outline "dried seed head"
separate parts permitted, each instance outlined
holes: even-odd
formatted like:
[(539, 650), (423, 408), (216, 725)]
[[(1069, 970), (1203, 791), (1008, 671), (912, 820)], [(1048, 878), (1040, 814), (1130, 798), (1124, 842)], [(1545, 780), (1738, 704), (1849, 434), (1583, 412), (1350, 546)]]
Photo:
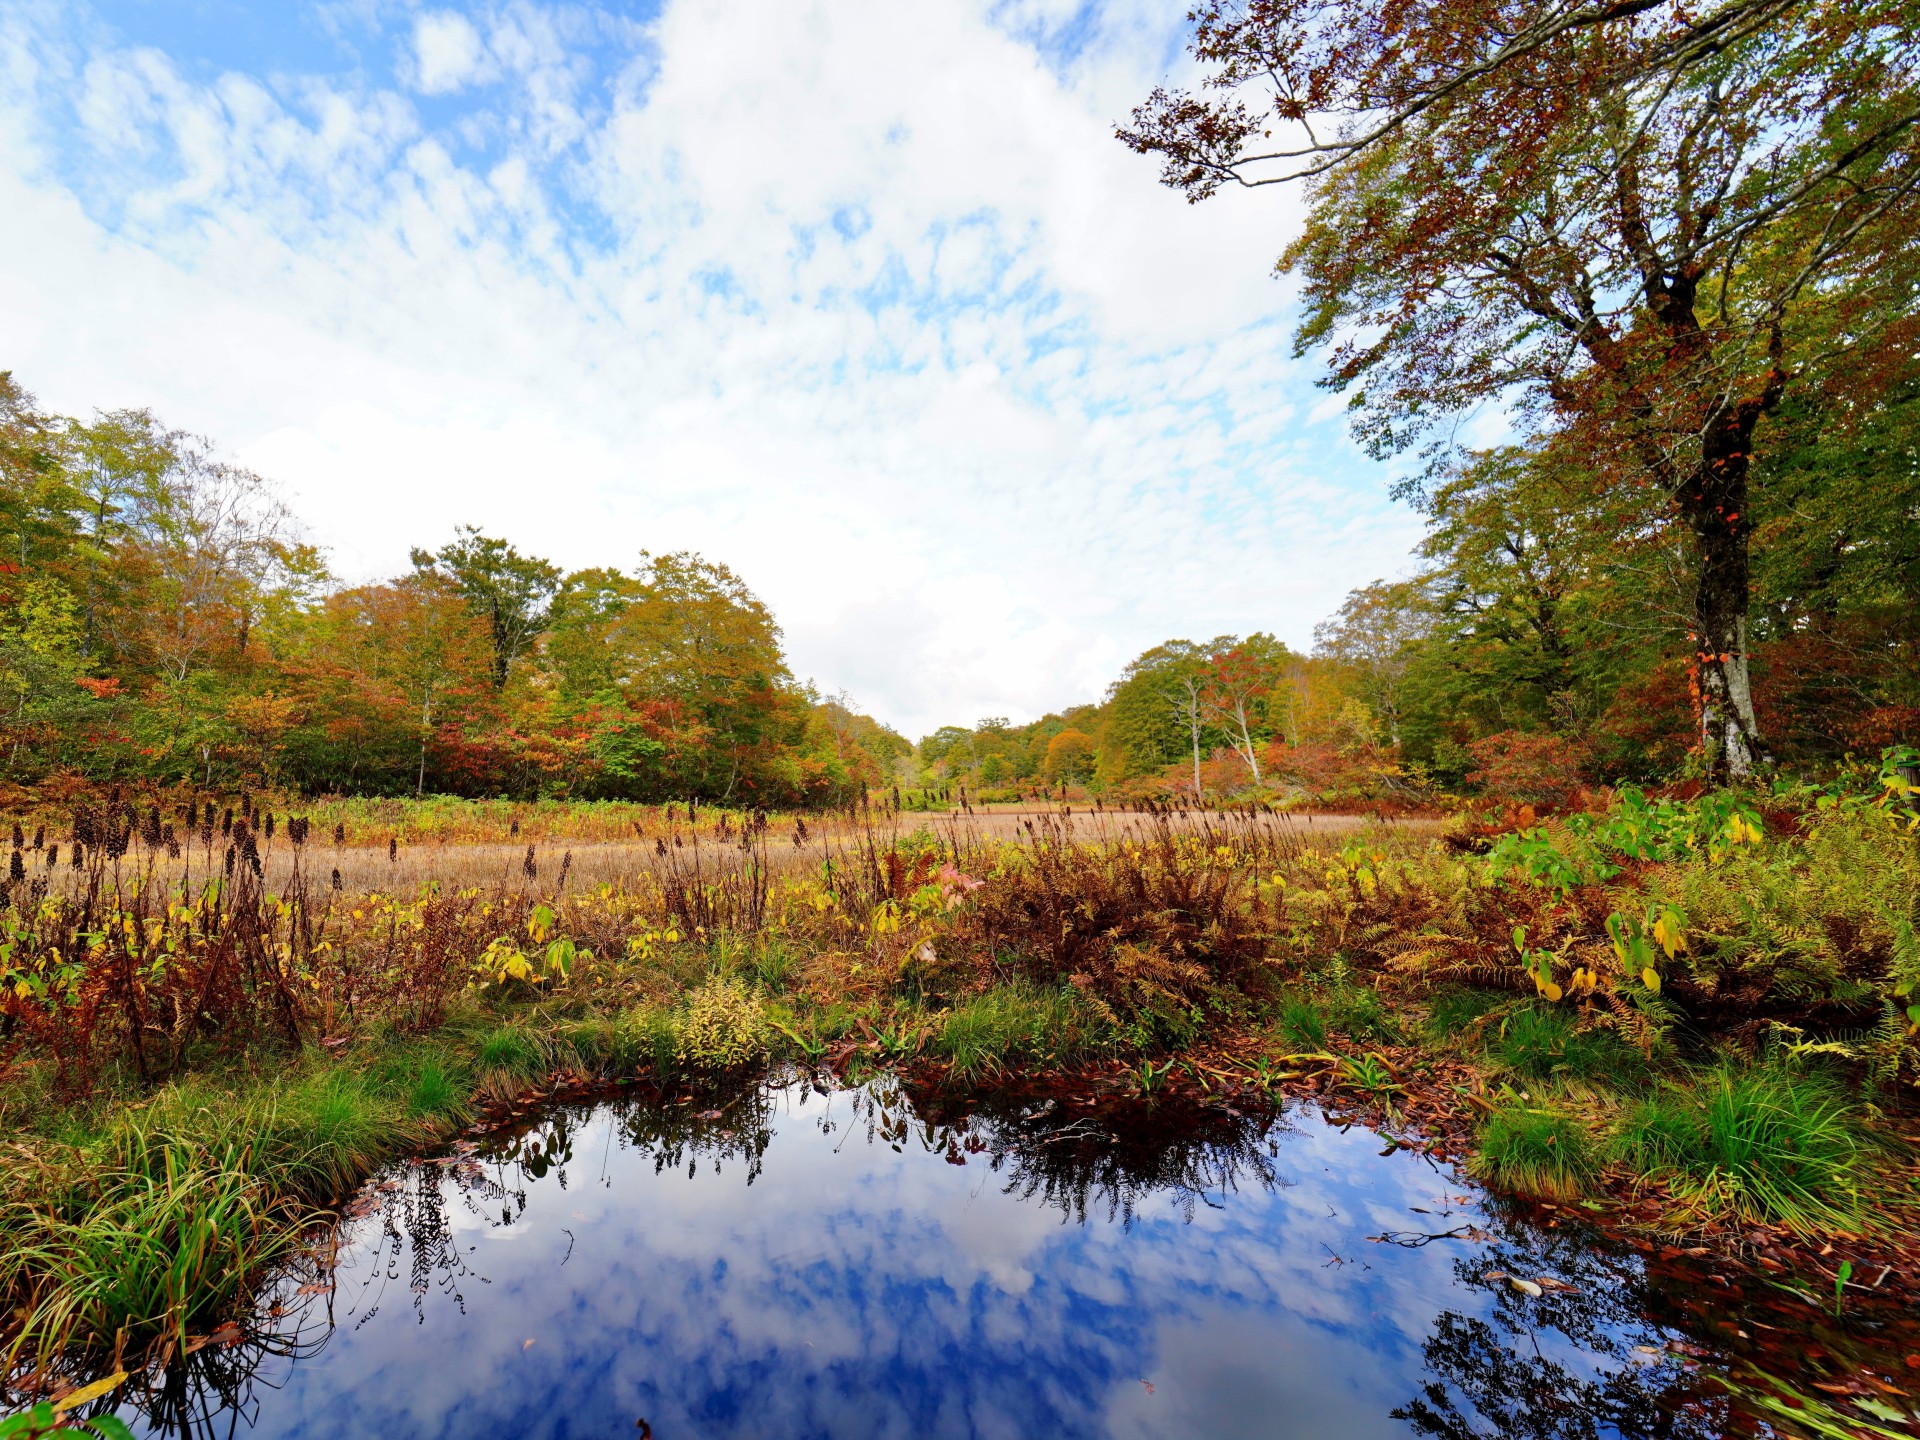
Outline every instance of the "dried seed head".
[(11, 851), (8, 867), (8, 877), (10, 882), (17, 882), (24, 881), (26, 874), (24, 859), (21, 849), (16, 848)]
[(338, 867), (333, 867), (331, 874), (331, 888), (336, 891), (343, 890), (343, 883), (341, 873)]
[(333, 835), (335, 845), (344, 845), (346, 837), (346, 830), (343, 822), (335, 824)]
[(397, 862), (397, 837), (390, 837), (389, 846), (389, 858), (390, 862)]

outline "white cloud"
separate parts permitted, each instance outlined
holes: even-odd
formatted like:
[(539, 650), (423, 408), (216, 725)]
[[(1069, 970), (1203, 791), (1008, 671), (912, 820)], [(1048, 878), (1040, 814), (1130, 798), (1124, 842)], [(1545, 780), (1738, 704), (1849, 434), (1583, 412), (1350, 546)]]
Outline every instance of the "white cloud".
[[(165, 54), (42, 20), (0, 23), (0, 302), (8, 319), (4, 363), (60, 408), (149, 403), (288, 483), (343, 574), (383, 574), (469, 520), (566, 564), (629, 563), (639, 551), (691, 546), (735, 565), (783, 619), (795, 669), (914, 732), (987, 714), (1030, 715), (1097, 694), (1131, 655), (1164, 637), (1269, 628), (1302, 645), (1347, 587), (1401, 568), (1415, 527), (1326, 416), (1286, 347), (1285, 292), (1269, 275), (1293, 211), (1268, 193), (1189, 208), (1111, 138), (1111, 121), (1159, 78), (1167, 22), (1114, 13), (1097, 43), (1063, 69), (967, 0), (903, 8), (877, 0), (777, 0), (725, 8), (674, 0), (649, 30), (530, 6), (418, 17), (406, 80), (436, 94), (496, 77), (450, 124), (428, 123), (400, 91), (360, 77), (228, 75), (206, 82)], [(67, 154), (62, 76), (85, 72), (86, 155)]]
[(414, 24), (413, 41), (418, 89), (429, 95), (447, 95), (485, 78), (490, 67), (485, 46), (478, 31), (464, 16), (448, 11), (429, 11), (417, 17)]

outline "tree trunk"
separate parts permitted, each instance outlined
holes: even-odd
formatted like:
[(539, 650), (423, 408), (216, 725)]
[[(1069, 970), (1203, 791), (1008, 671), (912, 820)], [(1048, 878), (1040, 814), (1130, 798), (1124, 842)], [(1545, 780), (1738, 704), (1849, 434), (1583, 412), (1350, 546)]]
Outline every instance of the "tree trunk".
[(1747, 488), (1753, 430), (1766, 404), (1761, 400), (1748, 400), (1725, 406), (1706, 426), (1700, 465), (1681, 488), (1676, 500), (1694, 538), (1695, 560), (1693, 693), (1699, 717), (1701, 746), (1708, 778), (1717, 782), (1742, 782), (1771, 761), (1762, 741), (1752, 699), (1748, 644), (1750, 522)]

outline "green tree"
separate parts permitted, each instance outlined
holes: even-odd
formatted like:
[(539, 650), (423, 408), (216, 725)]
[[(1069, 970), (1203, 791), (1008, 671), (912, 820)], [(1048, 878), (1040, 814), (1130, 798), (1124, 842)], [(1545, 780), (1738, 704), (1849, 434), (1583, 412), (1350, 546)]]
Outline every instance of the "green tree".
[(560, 586), (561, 572), (546, 560), (523, 555), (508, 542), (483, 535), (475, 526), (458, 526), (455, 539), (436, 552), (415, 548), (410, 558), (417, 571), (436, 573), (451, 581), (470, 608), (487, 622), (490, 637), (492, 683), (496, 690), (504, 689), (513, 663), (527, 651), (547, 623), (549, 605)]

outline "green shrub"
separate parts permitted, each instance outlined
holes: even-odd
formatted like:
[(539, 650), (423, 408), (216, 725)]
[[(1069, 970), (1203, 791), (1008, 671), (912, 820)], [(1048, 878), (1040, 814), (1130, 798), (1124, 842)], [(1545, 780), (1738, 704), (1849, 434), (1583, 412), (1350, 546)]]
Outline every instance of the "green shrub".
[(673, 1073), (681, 1048), (680, 1028), (672, 1011), (659, 1006), (643, 1005), (624, 1011), (613, 1024), (613, 1050), (609, 1057), (618, 1070), (634, 1072), (649, 1071), (663, 1075)]
[(737, 1069), (762, 1059), (767, 1053), (770, 1025), (760, 999), (739, 980), (713, 978), (691, 993), (677, 1032), (676, 1058), (696, 1068), (716, 1070)]
[(1600, 1166), (1588, 1133), (1575, 1118), (1557, 1111), (1511, 1102), (1490, 1113), (1479, 1130), (1476, 1151), (1469, 1163), (1470, 1172), (1498, 1188), (1525, 1195), (1559, 1199), (1576, 1198), (1598, 1173)]
[(997, 987), (973, 998), (949, 1012), (942, 1022), (932, 1048), (962, 1076), (997, 1073), (1017, 1064), (1060, 1063), (1094, 1047), (1098, 1021), (1072, 987), (1046, 988), (1016, 984)]
[(1740, 1069), (1722, 1066), (1688, 1086), (1670, 1086), (1631, 1109), (1622, 1121), (1614, 1153), (1643, 1178), (1662, 1181), (1684, 1208), (1702, 1215), (1779, 1225), (1803, 1233), (1860, 1228), (1870, 1220), (1858, 1190), (1872, 1159), (1872, 1144), (1862, 1138), (1857, 1117), (1834, 1086), (1822, 1078), (1767, 1065)]

